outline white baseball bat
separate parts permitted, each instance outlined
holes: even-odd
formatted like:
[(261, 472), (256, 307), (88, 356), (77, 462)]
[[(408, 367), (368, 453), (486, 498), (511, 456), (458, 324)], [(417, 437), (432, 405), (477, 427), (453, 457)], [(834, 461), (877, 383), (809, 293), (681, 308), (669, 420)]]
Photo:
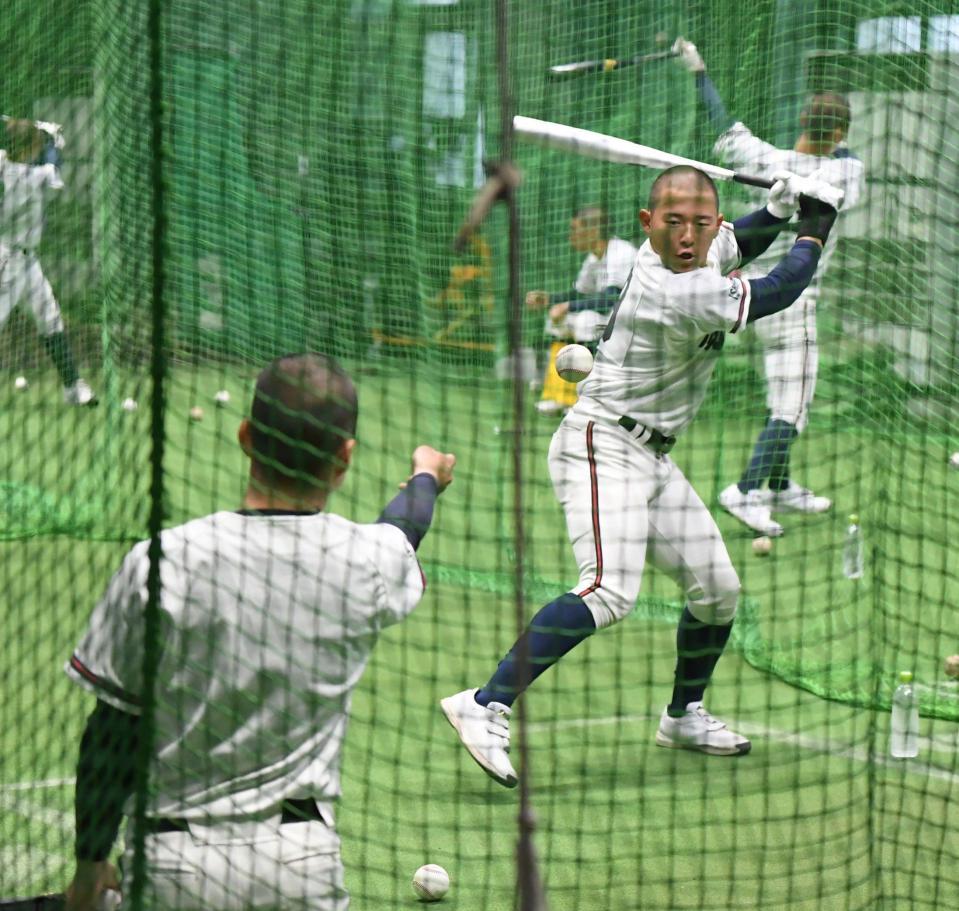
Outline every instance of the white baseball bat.
[(603, 161), (660, 169), (681, 165), (695, 167), (715, 179), (728, 180), (768, 189), (773, 185), (770, 180), (739, 173), (719, 166), (685, 158), (609, 135), (543, 120), (518, 115), (513, 118), (514, 130), (517, 136), (546, 147), (577, 154)]

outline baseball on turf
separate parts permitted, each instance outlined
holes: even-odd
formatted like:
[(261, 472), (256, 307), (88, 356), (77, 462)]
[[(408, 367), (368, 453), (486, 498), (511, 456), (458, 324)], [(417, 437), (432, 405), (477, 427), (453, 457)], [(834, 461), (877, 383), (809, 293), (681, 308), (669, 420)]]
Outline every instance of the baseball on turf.
[(204, 415), (203, 409), (199, 406), (194, 406), (190, 409), (189, 416), (191, 420), (196, 422), (202, 420)]
[(230, 394), (228, 390), (223, 389), (218, 391), (214, 396), (217, 407), (224, 407), (230, 402)]
[(951, 454), (949, 458), (949, 467), (955, 470), (959, 470), (959, 451), (958, 451)]
[(417, 896), (427, 901), (438, 901), (444, 897), (450, 888), (450, 876), (444, 868), (436, 864), (426, 864), (417, 869), (413, 875), (412, 884), (413, 889)]
[(17, 376), (14, 383), (15, 389), (19, 391), (23, 391), (28, 388), (29, 384), (25, 376)]
[(951, 655), (945, 659), (944, 666), (944, 671), (947, 676), (954, 678), (959, 678), (959, 655)]
[(138, 408), (138, 404), (136, 400), (132, 398), (125, 398), (121, 404), (122, 410), (129, 412), (135, 412)]
[(770, 537), (764, 535), (754, 538), (752, 544), (753, 553), (757, 556), (768, 556), (772, 549), (772, 541)]
[(561, 378), (568, 382), (578, 383), (587, 377), (593, 368), (593, 356), (585, 346), (577, 344), (569, 344), (560, 349), (556, 356), (556, 371)]

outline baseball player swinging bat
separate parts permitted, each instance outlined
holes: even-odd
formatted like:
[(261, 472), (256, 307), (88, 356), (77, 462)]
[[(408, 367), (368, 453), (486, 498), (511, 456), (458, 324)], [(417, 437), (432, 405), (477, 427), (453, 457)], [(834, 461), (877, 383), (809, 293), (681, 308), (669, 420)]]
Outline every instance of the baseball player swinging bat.
[(579, 61), (575, 62), (560, 64), (549, 67), (549, 75), (553, 77), (569, 77), (594, 72), (608, 72), (629, 67), (676, 57), (677, 53), (672, 50), (668, 50), (637, 55), (626, 60), (608, 59)]
[(574, 153), (606, 162), (637, 165), (655, 169), (664, 169), (678, 165), (692, 166), (702, 171), (714, 179), (727, 180), (767, 189), (773, 185), (771, 180), (739, 173), (719, 166), (685, 158), (605, 134), (538, 119), (518, 115), (513, 118), (514, 132), (523, 139), (550, 148)]

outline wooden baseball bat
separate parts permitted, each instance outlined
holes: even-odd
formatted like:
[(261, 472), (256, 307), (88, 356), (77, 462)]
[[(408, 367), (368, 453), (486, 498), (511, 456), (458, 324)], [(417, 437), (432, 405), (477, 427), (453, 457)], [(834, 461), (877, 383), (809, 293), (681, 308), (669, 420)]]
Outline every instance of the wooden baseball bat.
[(549, 75), (555, 77), (569, 77), (594, 72), (608, 72), (632, 66), (641, 65), (650, 62), (668, 59), (678, 55), (672, 50), (661, 51), (637, 55), (631, 58), (622, 60), (612, 59), (590, 60), (560, 64), (549, 67)]
[(642, 166), (659, 170), (678, 165), (692, 166), (704, 172), (714, 179), (727, 180), (767, 189), (771, 187), (773, 182), (765, 178), (755, 177), (715, 165), (685, 158), (609, 135), (552, 122), (516, 115), (513, 120), (515, 134), (525, 140), (542, 146), (609, 162)]

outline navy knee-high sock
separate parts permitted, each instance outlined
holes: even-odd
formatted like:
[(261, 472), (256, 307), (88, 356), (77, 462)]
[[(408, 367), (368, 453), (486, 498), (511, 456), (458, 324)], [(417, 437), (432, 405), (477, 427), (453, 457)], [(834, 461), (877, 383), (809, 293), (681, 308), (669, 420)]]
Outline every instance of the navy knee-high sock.
[(732, 623), (724, 625), (710, 625), (696, 619), (686, 606), (681, 616), (677, 631), (677, 658), (674, 687), (671, 701), (667, 709), (669, 715), (676, 717), (684, 716), (688, 703), (702, 701), (705, 690), (717, 662), (723, 651), (732, 629)]
[[(527, 628), (500, 663), (497, 670), (486, 685), (476, 694), (475, 699), (481, 705), (496, 702), (509, 706), (540, 675), (580, 642), (589, 637), (596, 629), (592, 614), (578, 595), (568, 593), (544, 606), (534, 617)], [(529, 659), (528, 667), (521, 668), (519, 657), (525, 646)]]
[(72, 386), (78, 380), (78, 372), (73, 357), (71, 348), (64, 331), (41, 337), (43, 344), (54, 363), (60, 376), (62, 384), (67, 387)]
[(794, 425), (780, 420), (769, 420), (757, 439), (750, 462), (738, 484), (740, 491), (744, 493), (760, 487), (768, 480), (771, 488), (775, 490), (783, 489), (788, 483), (789, 447), (799, 433)]

